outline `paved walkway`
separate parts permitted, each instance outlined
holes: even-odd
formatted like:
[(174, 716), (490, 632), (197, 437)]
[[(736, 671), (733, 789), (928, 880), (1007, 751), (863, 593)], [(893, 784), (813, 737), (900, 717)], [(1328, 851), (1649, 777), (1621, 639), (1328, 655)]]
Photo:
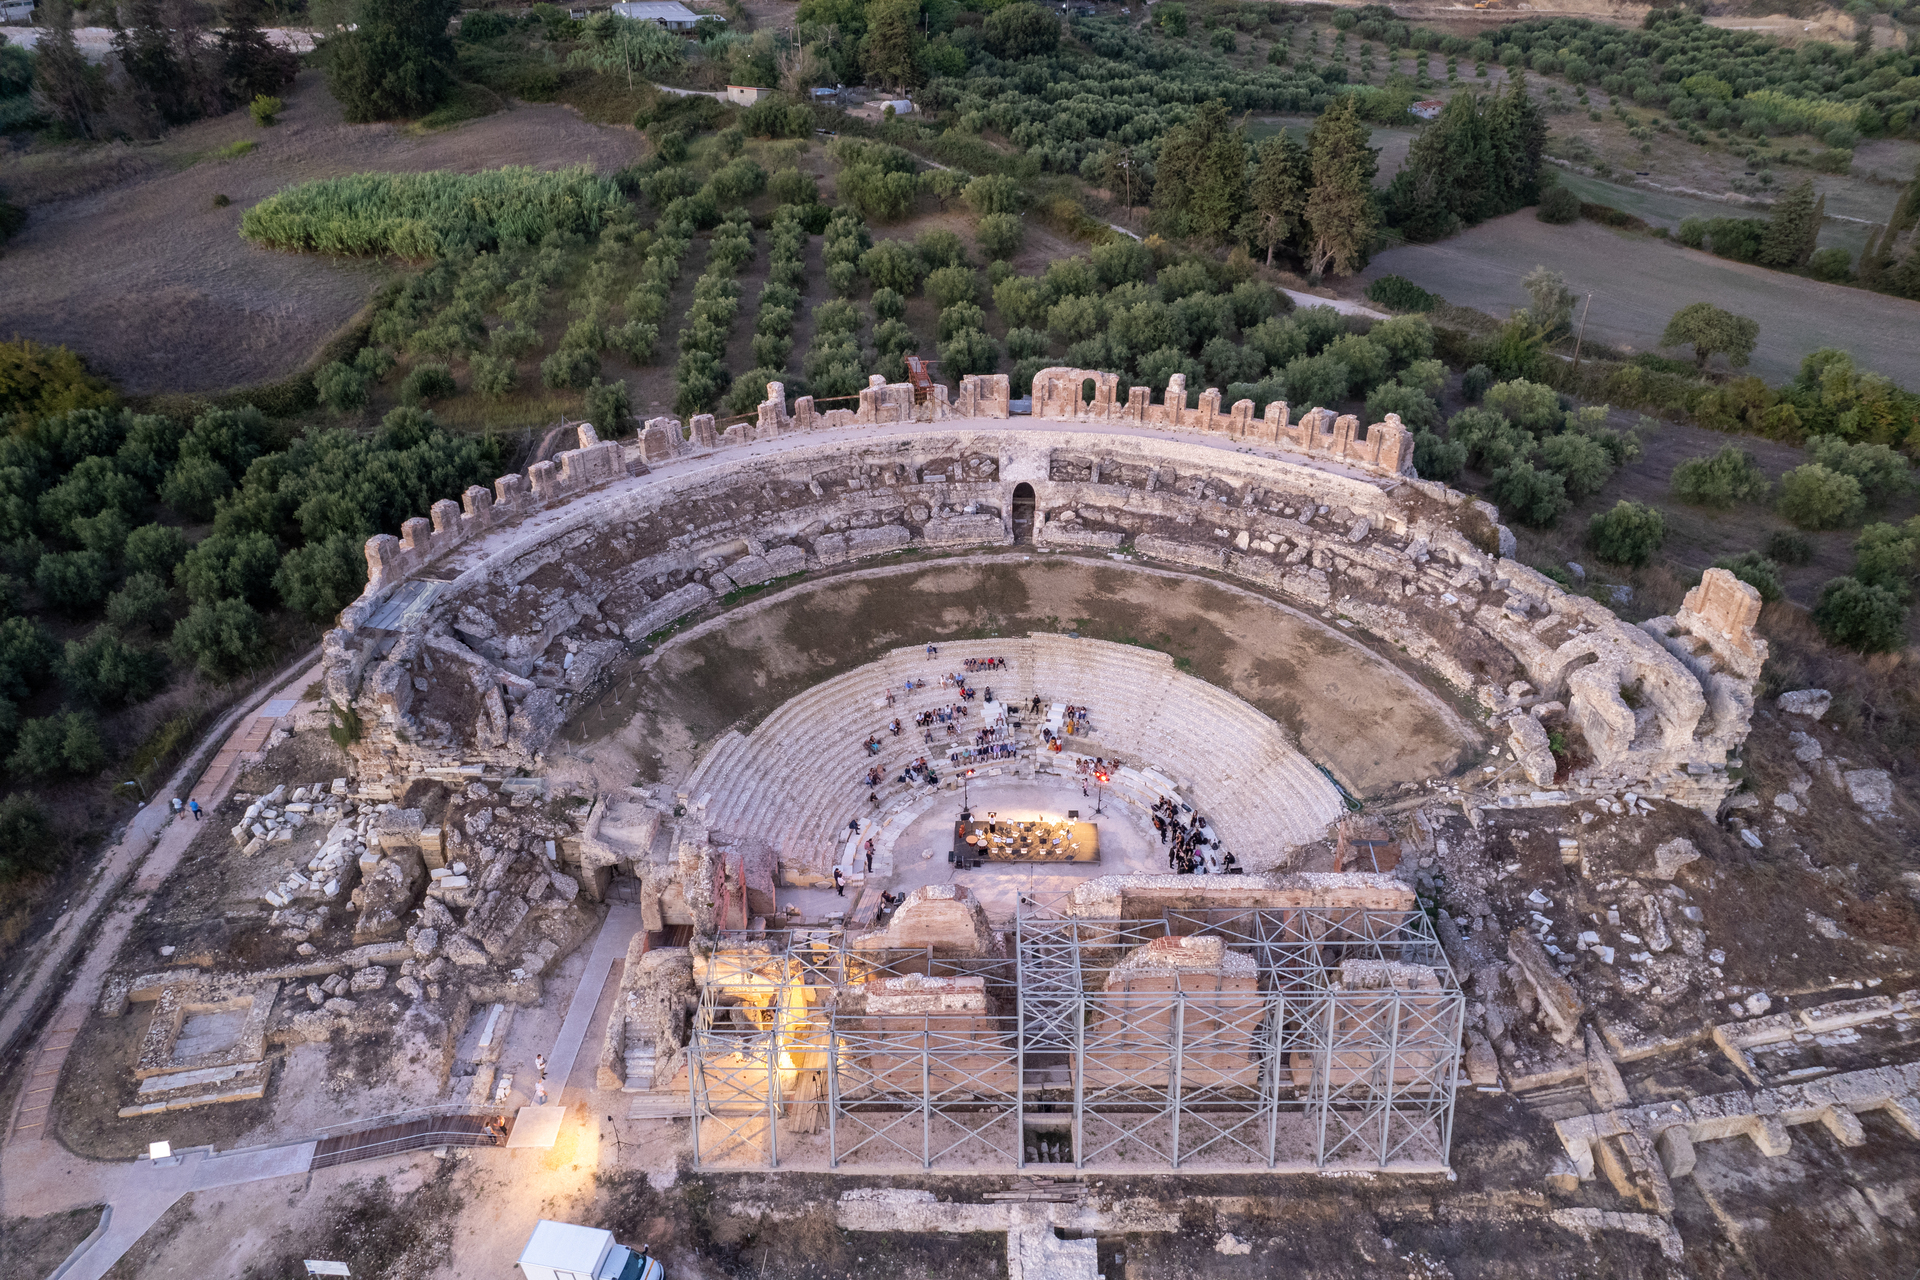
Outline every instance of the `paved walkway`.
[(225, 1155), (196, 1150), (177, 1157), (178, 1163), (157, 1164), (147, 1160), (111, 1167), (119, 1174), (108, 1198), (113, 1214), (106, 1230), (84, 1253), (61, 1280), (99, 1280), (184, 1194), (266, 1179), (304, 1175), (311, 1163), (316, 1143), (308, 1143)]
[(548, 1080), (554, 1083), (555, 1095), (551, 1101), (558, 1103), (590, 1028), (603, 990), (616, 961), (623, 960), (633, 937), (640, 931), (643, 915), (637, 907), (613, 903), (603, 922), (548, 1059)]

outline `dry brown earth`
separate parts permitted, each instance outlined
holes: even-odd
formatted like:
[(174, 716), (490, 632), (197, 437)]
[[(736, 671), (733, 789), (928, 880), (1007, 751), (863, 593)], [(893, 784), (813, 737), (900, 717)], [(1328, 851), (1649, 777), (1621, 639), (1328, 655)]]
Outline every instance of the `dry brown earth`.
[[(561, 106), (523, 105), (438, 132), (416, 133), (401, 125), (347, 125), (318, 72), (306, 71), (289, 92), (282, 124), (263, 131), (242, 112), (189, 127), (150, 147), (7, 158), (5, 183), (30, 209), (29, 224), (0, 257), (0, 333), (68, 344), (132, 392), (209, 390), (282, 376), (300, 367), (319, 344), (362, 306), (395, 264), (291, 255), (255, 248), (237, 235), (244, 209), (288, 184), (363, 171), (483, 170), (509, 164), (551, 168), (584, 163), (604, 172), (632, 161), (644, 145), (632, 129), (590, 124)], [(214, 154), (236, 141), (254, 141), (258, 148), (234, 160)], [(232, 203), (216, 208), (215, 195), (226, 195)]]

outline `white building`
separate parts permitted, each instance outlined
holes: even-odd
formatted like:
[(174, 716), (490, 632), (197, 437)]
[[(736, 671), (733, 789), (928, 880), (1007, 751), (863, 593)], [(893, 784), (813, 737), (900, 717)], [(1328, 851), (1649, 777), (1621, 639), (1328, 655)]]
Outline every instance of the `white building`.
[(724, 100), (738, 105), (751, 106), (763, 98), (776, 93), (775, 89), (763, 87), (728, 84), (725, 89)]
[(691, 33), (700, 17), (709, 17), (722, 23), (726, 20), (717, 16), (696, 13), (677, 0), (622, 0), (611, 6), (612, 12), (623, 18), (656, 22), (670, 30)]
[(550, 1220), (539, 1220), (516, 1264), (527, 1280), (664, 1280), (664, 1270), (657, 1261), (615, 1242), (611, 1231)]

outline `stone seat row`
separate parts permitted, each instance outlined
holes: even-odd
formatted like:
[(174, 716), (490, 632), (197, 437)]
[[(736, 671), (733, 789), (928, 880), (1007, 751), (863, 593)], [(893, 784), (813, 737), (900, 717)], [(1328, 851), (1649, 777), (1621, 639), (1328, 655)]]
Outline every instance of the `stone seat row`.
[[(1316, 838), (1338, 807), (1331, 788), (1264, 715), (1223, 691), (1177, 674), (1163, 657), (1148, 650), (1058, 637), (945, 644), (933, 660), (917, 649), (899, 649), (871, 665), (818, 684), (780, 707), (747, 737), (732, 737), (713, 749), (694, 777), (695, 796), (708, 795), (708, 823), (770, 840), (787, 863), (823, 871), (843, 855), (848, 817), (887, 819), (913, 805), (925, 784), (895, 781), (908, 762), (925, 754), (944, 775), (944, 739), (929, 745), (911, 721), (915, 712), (959, 701), (956, 690), (941, 686), (937, 675), (962, 667), (966, 657), (1005, 657), (1009, 668), (973, 674), (978, 687), (994, 681), (997, 693), (1020, 714), (1037, 749), (1037, 723), (1025, 709), (1036, 691), (1046, 701), (1087, 706), (1095, 733), (1066, 741), (1074, 749), (1147, 765), (1203, 760), (1208, 767), (1190, 798), (1243, 858)], [(876, 763), (884, 771), (877, 808), (867, 801), (859, 774)], [(986, 722), (977, 714), (961, 721), (961, 745)], [(898, 739), (886, 732), (885, 722), (896, 715), (908, 724)], [(863, 743), (878, 731), (883, 750), (869, 756)], [(908, 679), (927, 679), (927, 687), (907, 693), (902, 687)], [(887, 688), (896, 694), (892, 708), (881, 700)], [(1152, 803), (1143, 786), (1134, 801)]]

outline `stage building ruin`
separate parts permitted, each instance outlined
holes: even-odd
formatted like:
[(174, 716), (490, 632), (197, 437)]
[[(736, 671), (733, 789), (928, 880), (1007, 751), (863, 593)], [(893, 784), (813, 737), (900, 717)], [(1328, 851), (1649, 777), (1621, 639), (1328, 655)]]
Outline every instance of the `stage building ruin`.
[[(688, 1052), (696, 1156), (702, 1167), (775, 1167), (822, 1143), (831, 1168), (988, 1171), (1065, 1164), (1077, 1169), (1446, 1169), (1465, 999), (1412, 891), (1386, 876), (1351, 873), (1247, 878), (1247, 883), (1196, 885), (1190, 877), (1106, 877), (1052, 909), (1033, 904), (977, 955), (915, 942), (915, 907), (954, 897), (951, 885), (911, 895), (880, 945), (823, 931), (723, 932), (694, 967), (699, 996)], [(1211, 905), (1162, 905), (1170, 894)]]

